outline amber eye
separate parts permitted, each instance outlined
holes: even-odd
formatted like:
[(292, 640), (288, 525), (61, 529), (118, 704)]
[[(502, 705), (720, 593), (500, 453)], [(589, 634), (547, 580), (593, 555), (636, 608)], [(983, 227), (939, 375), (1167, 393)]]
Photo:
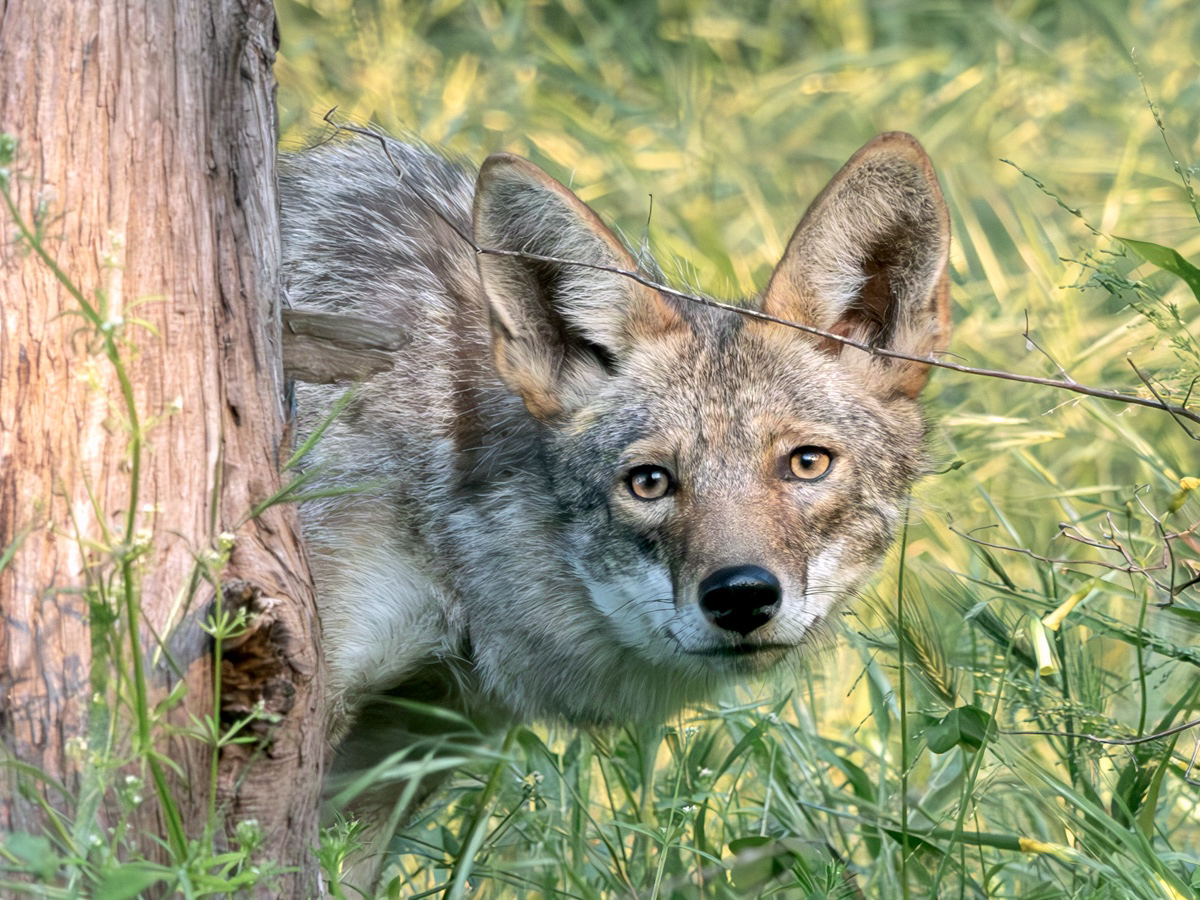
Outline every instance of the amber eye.
[(802, 446), (792, 451), (789, 462), (790, 472), (797, 480), (812, 481), (818, 480), (826, 475), (832, 466), (833, 458), (832, 454), (826, 449), (814, 446)]
[(674, 487), (674, 483), (670, 472), (664, 468), (652, 465), (644, 465), (636, 467), (629, 471), (626, 481), (631, 494), (639, 500), (650, 501), (661, 499), (671, 493)]

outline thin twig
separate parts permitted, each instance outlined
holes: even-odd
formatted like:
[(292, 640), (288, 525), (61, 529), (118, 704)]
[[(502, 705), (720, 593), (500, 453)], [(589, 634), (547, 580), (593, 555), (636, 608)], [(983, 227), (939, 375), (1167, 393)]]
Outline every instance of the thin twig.
[[(999, 732), (1007, 736), (1052, 736), (1086, 740), (1102, 744), (1122, 746), (1136, 746), (1169, 737), (1200, 726), (1200, 719), (1195, 719), (1149, 735), (1136, 738), (1107, 738), (1087, 733), (1068, 732), (1049, 730), (1010, 730), (1000, 729)], [(1183, 777), (1188, 784), (1199, 785), (1200, 781), (1191, 777), (1191, 773), (1196, 763), (1197, 755), (1200, 750), (1200, 736)]]
[[(1115, 571), (1131, 574), (1147, 574), (1152, 571), (1159, 571), (1168, 567), (1166, 563), (1150, 566), (1143, 566), (1129, 561), (1119, 544), (1109, 545), (1086, 539), (1080, 542), (1102, 549), (1121, 552), (1126, 561), (1125, 565), (1100, 560), (1047, 557), (1025, 548), (989, 542), (950, 526), (952, 532), (971, 542), (988, 548), (1017, 553), (1051, 565), (1094, 565)], [(1069, 537), (1063, 530), (1059, 533)], [(1158, 585), (1165, 590), (1166, 586)]]
[(1162, 739), (1200, 726), (1200, 719), (1195, 719), (1162, 731), (1136, 738), (1107, 738), (1087, 733), (1066, 732), (1050, 730), (1000, 730), (1001, 734), (1013, 736), (1030, 736), (1034, 735), (1067, 737), (1092, 741), (1098, 743), (1125, 746), (1134, 746)]
[(1158, 533), (1162, 540), (1164, 551), (1164, 562), (1168, 564), (1169, 570), (1168, 584), (1169, 588), (1167, 599), (1158, 603), (1159, 607), (1168, 607), (1173, 605), (1175, 596), (1184, 588), (1175, 587), (1176, 580), (1177, 564), (1171, 541), (1167, 537), (1167, 533), (1160, 517), (1154, 514), (1146, 504), (1140, 493), (1135, 493), (1135, 498), (1145, 514), (1152, 520)]
[[(1200, 440), (1200, 438), (1184, 422), (1180, 421), (1179, 417), (1173, 412), (1171, 407), (1163, 401), (1158, 392), (1151, 383), (1150, 379), (1139, 369), (1132, 359), (1127, 358), (1127, 362), (1154, 397), (1160, 402), (1165, 410), (1174, 418), (1176, 422), (1192, 440)], [(1188, 396), (1190, 396), (1192, 385), (1189, 385)]]
[[(512, 257), (531, 261), (578, 267), (619, 275), (660, 293), (690, 302), (794, 329), (851, 347), (874, 356), (901, 360), (971, 375), (1044, 386), (1111, 401), (1165, 411), (1177, 419), (1181, 418), (1200, 424), (1200, 413), (1156, 398), (1151, 399), (1107, 389), (1092, 387), (1069, 380), (1061, 380), (952, 363), (931, 356), (923, 357), (873, 345), (850, 337), (767, 314), (760, 311), (681, 291), (648, 278), (640, 273), (614, 266), (512, 250), (482, 247), (457, 223), (449, 219), (418, 191), (416, 196), (477, 254)], [(334, 122), (331, 110), (324, 118), (334, 128), (375, 139), (379, 142), (397, 177), (404, 178), (403, 168), (397, 164), (391, 153), (385, 136), (368, 128)], [(1194, 440), (1200, 440), (1200, 436), (1189, 430), (1188, 435)]]
[(1028, 310), (1024, 310), (1025, 326), (1023, 335), (1028, 344), (1040, 352), (1061, 374), (1066, 382), (1073, 384), (1078, 384), (1069, 374), (1062, 365), (1057, 362), (1048, 352), (1035, 341), (1031, 335)]
[[(1200, 582), (1200, 575), (1179, 584), (1174, 583), (1179, 566), (1171, 543), (1186, 538), (1200, 526), (1200, 521), (1180, 532), (1167, 532), (1159, 519), (1141, 502), (1142, 508), (1154, 522), (1163, 547), (1161, 561), (1156, 564), (1143, 564), (1138, 562), (1125, 544), (1116, 538), (1116, 529), (1110, 515), (1107, 519), (1110, 531), (1103, 542), (1082, 533), (1071, 523), (1059, 523), (1059, 536), (1105, 551), (1119, 553), (1125, 563), (1119, 564), (1097, 559), (1079, 559), (1045, 556), (1027, 548), (989, 542), (977, 537), (974, 533), (983, 529), (974, 529), (968, 533), (949, 526), (952, 532), (975, 544), (993, 549), (1020, 554), (1051, 565), (1062, 566), (1094, 565), (1113, 571), (1144, 576), (1169, 599), (1157, 603), (1161, 607), (1173, 606), (1174, 598), (1190, 587)], [(1167, 584), (1155, 579), (1150, 573), (1170, 569), (1171, 576)]]

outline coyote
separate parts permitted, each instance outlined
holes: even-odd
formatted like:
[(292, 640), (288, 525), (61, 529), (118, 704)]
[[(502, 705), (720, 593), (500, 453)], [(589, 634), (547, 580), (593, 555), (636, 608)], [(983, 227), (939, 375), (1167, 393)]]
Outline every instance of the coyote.
[[(822, 330), (826, 337), (696, 302), (662, 288), (659, 268), (632, 253), (573, 192), (531, 163), (506, 153), (490, 156), (477, 174), (423, 146), (359, 139), (336, 142), (282, 161), (281, 181), (286, 290), (297, 307), (351, 313), (400, 325), (412, 339), (389, 368), (353, 388), (347, 405), (316, 442), (317, 486), (336, 494), (304, 506), (340, 748), (335, 770), (361, 769), (446, 726), (391, 701), (416, 700), (451, 710), (486, 731), (537, 718), (580, 724), (658, 722), (725, 685), (792, 663), (877, 565), (892, 540), (911, 486), (925, 468), (925, 423), (917, 402), (929, 366), (845, 346), (836, 335), (916, 358), (938, 353), (948, 341), (948, 214), (929, 160), (914, 137), (891, 132), (859, 149), (810, 206), (764, 290), (742, 307)], [(346, 386), (299, 385), (301, 429), (316, 429)]]

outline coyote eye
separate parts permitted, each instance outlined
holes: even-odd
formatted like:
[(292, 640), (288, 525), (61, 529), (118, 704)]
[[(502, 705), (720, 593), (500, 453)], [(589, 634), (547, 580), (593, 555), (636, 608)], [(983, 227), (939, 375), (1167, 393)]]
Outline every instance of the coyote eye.
[(789, 462), (790, 472), (795, 479), (806, 481), (817, 481), (826, 475), (832, 466), (833, 458), (832, 454), (826, 449), (814, 446), (802, 446), (792, 451)]
[(631, 493), (638, 500), (651, 501), (660, 499), (671, 493), (674, 487), (674, 482), (670, 473), (667, 469), (653, 465), (643, 465), (633, 468), (627, 475), (626, 482)]

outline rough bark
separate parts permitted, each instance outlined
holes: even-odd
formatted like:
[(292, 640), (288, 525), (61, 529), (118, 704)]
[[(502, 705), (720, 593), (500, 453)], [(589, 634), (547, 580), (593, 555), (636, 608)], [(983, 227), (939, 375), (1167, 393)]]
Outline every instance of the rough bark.
[[(10, 182), (20, 215), (40, 223), (44, 248), (116, 331), (146, 435), (135, 486), (121, 388), (96, 332), (77, 315), (79, 305), (43, 261), (17, 239), (12, 218), (0, 209), (0, 558), (0, 642), (0, 832), (41, 829), (44, 813), (18, 791), (14, 758), (67, 785), (68, 798), (41, 788), (53, 804), (66, 807), (88, 773), (71, 740), (92, 737), (116, 690), (111, 661), (98, 652), (96, 589), (120, 569), (110, 549), (129, 544), (126, 513), (136, 495), (135, 529), (149, 550), (136, 563), (142, 657), (155, 703), (182, 678), (187, 692), (169, 716), (178, 725), (213, 712), (213, 643), (202, 627), (216, 592), (196, 563), (214, 553), (224, 532), (234, 533), (231, 555), (220, 576), (226, 603), (248, 605), (253, 627), (225, 656), (226, 719), (261, 702), (278, 721), (256, 720), (258, 743), (232, 746), (220, 759), (216, 804), (228, 827), (255, 818), (267, 833), (263, 857), (298, 869), (263, 892), (276, 897), (314, 895), (317, 802), (325, 748), (315, 609), (294, 508), (277, 504), (252, 520), (249, 511), (279, 488), (286, 419), (278, 317), (278, 230), (275, 192), (274, 15), (270, 0), (0, 0), (0, 129), (19, 140)], [(190, 837), (199, 837), (208, 813), (213, 749), (203, 741), (158, 730), (154, 737), (182, 774), (168, 772)], [(133, 828), (166, 837), (162, 809), (148, 801), (136, 810)], [(128, 624), (119, 589), (109, 604), (118, 632)]]

